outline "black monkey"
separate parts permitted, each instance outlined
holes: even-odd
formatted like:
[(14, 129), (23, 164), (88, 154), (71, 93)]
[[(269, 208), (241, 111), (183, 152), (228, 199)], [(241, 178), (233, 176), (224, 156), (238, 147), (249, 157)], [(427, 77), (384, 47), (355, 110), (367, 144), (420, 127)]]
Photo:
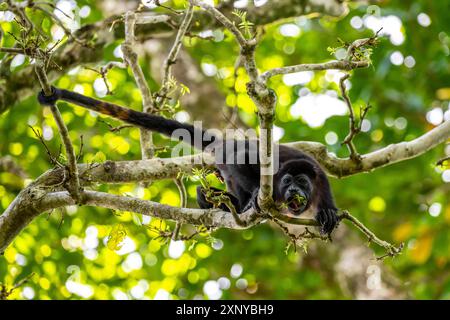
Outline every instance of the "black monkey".
[[(320, 232), (324, 234), (330, 234), (338, 222), (337, 209), (334, 203), (328, 180), (324, 172), (313, 158), (298, 150), (279, 144), (278, 164), (280, 169), (274, 174), (274, 199), (278, 204), (285, 203), (287, 207), (284, 213), (296, 216), (300, 215), (314, 218), (320, 223)], [(230, 149), (223, 146), (230, 141), (223, 141), (190, 124), (186, 124), (160, 116), (136, 111), (110, 103), (98, 100), (70, 91), (52, 87), (53, 95), (47, 96), (42, 92), (38, 93), (38, 102), (43, 105), (53, 105), (60, 99), (77, 105), (165, 135), (171, 137), (174, 132), (179, 129), (185, 130), (193, 137), (200, 134), (200, 141), (191, 141), (192, 145), (197, 148), (203, 150), (212, 145), (216, 146), (215, 152), (225, 157), (230, 157)], [(227, 193), (238, 212), (242, 213), (253, 206), (257, 208), (257, 197), (260, 180), (260, 167), (258, 157), (258, 148), (251, 148), (251, 141), (246, 139), (244, 144), (238, 145), (236, 141), (231, 141), (233, 147), (232, 157), (244, 156), (245, 160), (243, 164), (228, 161), (223, 164), (215, 164), (226, 183), (228, 191)], [(202, 209), (210, 208), (214, 205), (207, 201), (202, 188), (197, 187), (197, 202)], [(222, 205), (222, 209), (229, 211), (227, 207)], [(255, 158), (256, 162), (248, 161)]]

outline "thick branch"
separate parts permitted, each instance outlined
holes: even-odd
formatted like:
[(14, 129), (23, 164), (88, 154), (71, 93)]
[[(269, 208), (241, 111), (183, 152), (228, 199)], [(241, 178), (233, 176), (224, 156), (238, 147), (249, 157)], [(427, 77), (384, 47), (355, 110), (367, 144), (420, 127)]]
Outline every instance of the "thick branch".
[[(203, 225), (207, 227), (213, 227), (239, 229), (245, 228), (236, 224), (232, 215), (228, 212), (222, 211), (218, 209), (207, 209), (209, 210), (181, 208), (174, 207), (136, 198), (114, 195), (102, 192), (90, 191), (85, 191), (84, 196), (84, 200), (86, 205), (103, 207), (115, 210), (128, 211), (156, 217), (163, 219), (167, 219), (195, 225)], [(35, 188), (27, 188), (19, 194), (19, 195), (0, 217), (0, 253), (3, 252), (19, 232), (24, 228), (37, 216), (43, 212), (65, 206), (76, 204), (70, 194), (66, 191), (47, 193), (42, 190)], [(240, 215), (241, 219), (247, 222), (246, 227), (249, 227), (261, 222), (261, 218), (255, 219), (253, 212), (249, 211)]]
[(368, 172), (375, 169), (419, 156), (450, 138), (450, 122), (448, 120), (421, 136), (413, 140), (390, 145), (386, 147), (370, 153), (361, 156), (361, 161), (355, 162), (349, 158), (339, 158), (328, 152), (325, 145), (315, 142), (297, 142), (287, 143), (286, 145), (302, 150), (312, 155), (324, 168), (331, 175), (339, 178), (362, 172)]

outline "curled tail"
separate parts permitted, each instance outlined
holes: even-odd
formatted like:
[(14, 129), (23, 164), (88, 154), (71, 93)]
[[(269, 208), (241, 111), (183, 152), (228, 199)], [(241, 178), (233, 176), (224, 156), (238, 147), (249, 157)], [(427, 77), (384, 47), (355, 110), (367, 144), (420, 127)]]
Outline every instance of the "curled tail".
[[(205, 132), (201, 129), (197, 128), (190, 124), (181, 123), (175, 120), (165, 118), (161, 116), (137, 111), (111, 103), (92, 98), (67, 90), (52, 87), (53, 92), (51, 96), (46, 96), (42, 90), (39, 94), (37, 99), (41, 105), (54, 105), (59, 99), (112, 117), (137, 126), (172, 137), (175, 131), (177, 137), (181, 140), (181, 138), (190, 138), (189, 144), (197, 148), (203, 150), (215, 140), (215, 137), (211, 137), (209, 140), (205, 141)], [(194, 137), (201, 137), (201, 139), (194, 139)]]

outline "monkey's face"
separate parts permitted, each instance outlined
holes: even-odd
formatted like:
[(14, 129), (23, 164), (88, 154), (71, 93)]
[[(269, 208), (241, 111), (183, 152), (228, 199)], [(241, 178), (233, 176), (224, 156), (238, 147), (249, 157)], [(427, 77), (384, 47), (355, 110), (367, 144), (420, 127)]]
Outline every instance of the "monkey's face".
[(310, 178), (305, 174), (292, 175), (289, 173), (287, 173), (282, 176), (280, 183), (280, 194), (283, 198), (283, 202), (288, 205), (289, 211), (293, 214), (298, 215), (307, 209), (313, 190), (313, 184)]

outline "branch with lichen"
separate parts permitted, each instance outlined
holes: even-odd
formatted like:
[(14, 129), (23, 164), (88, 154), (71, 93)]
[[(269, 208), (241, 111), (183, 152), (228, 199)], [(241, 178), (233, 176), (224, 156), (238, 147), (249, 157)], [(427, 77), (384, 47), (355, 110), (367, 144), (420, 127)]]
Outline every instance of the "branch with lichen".
[(450, 119), (413, 140), (391, 144), (385, 147), (366, 154), (360, 155), (360, 159), (357, 163), (350, 158), (340, 158), (328, 151), (326, 146), (317, 142), (311, 142), (301, 141), (286, 143), (287, 146), (301, 150), (309, 154), (318, 161), (329, 175), (340, 178), (364, 172), (369, 172), (379, 168), (417, 157), (423, 154), (450, 139)]
[[(153, 101), (151, 93), (144, 76), (142, 69), (139, 64), (138, 59), (138, 55), (134, 52), (133, 47), (135, 40), (135, 33), (136, 17), (134, 12), (127, 12), (125, 15), (125, 40), (121, 46), (124, 59), (127, 64), (131, 69), (137, 85), (142, 96), (143, 112), (149, 113), (153, 113)], [(142, 158), (147, 159), (154, 157), (152, 133), (148, 130), (140, 128), (140, 138)]]
[(306, 71), (310, 71), (337, 70), (343, 70), (347, 71), (359, 68), (365, 68), (369, 66), (369, 62), (365, 61), (356, 61), (358, 62), (350, 61), (341, 60), (337, 61), (332, 61), (324, 63), (314, 64), (302, 64), (291, 66), (276, 68), (269, 70), (265, 72), (261, 75), (261, 80), (265, 81), (274, 76)]

